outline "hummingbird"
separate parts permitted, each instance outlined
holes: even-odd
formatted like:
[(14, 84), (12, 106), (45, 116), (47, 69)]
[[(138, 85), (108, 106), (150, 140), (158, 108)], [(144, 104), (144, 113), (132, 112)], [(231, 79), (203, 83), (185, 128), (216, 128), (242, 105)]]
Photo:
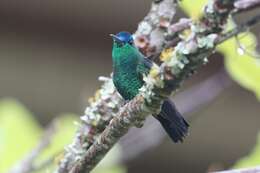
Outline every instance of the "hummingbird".
[[(127, 101), (132, 100), (139, 92), (139, 90), (144, 84), (143, 76), (149, 74), (151, 68), (156, 64), (142, 54), (135, 45), (133, 37), (129, 32), (123, 31), (115, 35), (111, 34), (113, 41), (112, 57), (113, 65), (113, 82), (115, 87), (121, 96)], [(162, 104), (160, 113), (157, 115), (153, 115), (161, 124), (170, 137), (175, 143), (179, 142), (183, 142), (184, 137), (187, 135), (189, 125), (178, 111), (175, 106), (173, 102), (168, 98)]]

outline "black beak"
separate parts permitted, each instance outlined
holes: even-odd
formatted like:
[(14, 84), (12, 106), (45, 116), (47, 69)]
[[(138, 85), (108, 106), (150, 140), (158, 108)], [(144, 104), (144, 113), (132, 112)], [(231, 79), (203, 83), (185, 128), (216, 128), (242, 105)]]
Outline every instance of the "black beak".
[(113, 34), (110, 34), (110, 35), (113, 39), (113, 40), (117, 42), (122, 43), (124, 41), (121, 41), (119, 37)]

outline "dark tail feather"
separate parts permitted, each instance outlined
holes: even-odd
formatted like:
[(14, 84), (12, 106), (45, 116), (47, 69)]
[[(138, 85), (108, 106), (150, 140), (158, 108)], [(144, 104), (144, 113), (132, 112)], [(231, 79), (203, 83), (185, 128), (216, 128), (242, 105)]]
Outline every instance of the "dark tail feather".
[(175, 143), (179, 142), (183, 142), (184, 137), (187, 135), (189, 125), (177, 110), (173, 102), (169, 99), (168, 99), (163, 103), (160, 114), (155, 117), (160, 121), (160, 122), (168, 134)]

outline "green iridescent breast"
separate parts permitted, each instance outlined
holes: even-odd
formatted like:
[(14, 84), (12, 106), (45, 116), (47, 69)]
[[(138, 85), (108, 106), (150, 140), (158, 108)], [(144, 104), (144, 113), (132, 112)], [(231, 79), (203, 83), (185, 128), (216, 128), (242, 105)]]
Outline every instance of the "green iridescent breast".
[(126, 45), (122, 47), (116, 47), (115, 48), (116, 44), (113, 49), (113, 54), (112, 52), (113, 58), (113, 80), (114, 84), (118, 91), (124, 99), (129, 100), (133, 99), (139, 92), (139, 88), (141, 88), (144, 82), (140, 76), (137, 71), (137, 67), (140, 60), (139, 54), (134, 47), (130, 46), (131, 45)]

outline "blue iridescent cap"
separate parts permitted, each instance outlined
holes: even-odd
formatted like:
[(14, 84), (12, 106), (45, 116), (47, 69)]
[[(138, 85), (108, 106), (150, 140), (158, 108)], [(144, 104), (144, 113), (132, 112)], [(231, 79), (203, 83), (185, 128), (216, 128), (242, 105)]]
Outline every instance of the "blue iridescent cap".
[(120, 32), (115, 35), (111, 34), (112, 37), (117, 41), (125, 43), (133, 43), (133, 37), (129, 32), (123, 31), (121, 32)]

